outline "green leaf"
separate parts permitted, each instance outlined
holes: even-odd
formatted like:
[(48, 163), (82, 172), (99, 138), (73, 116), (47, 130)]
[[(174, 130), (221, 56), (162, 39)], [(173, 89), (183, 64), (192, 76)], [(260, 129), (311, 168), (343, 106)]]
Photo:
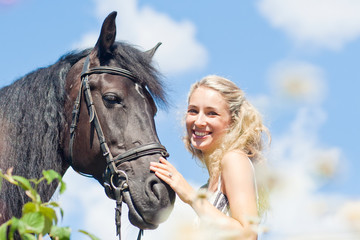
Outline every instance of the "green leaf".
[(66, 185), (64, 181), (63, 183), (62, 176), (60, 174), (55, 171), (50, 169), (51, 170), (45, 170), (42, 172), (44, 177), (47, 181), (48, 185), (49, 184), (54, 180), (57, 179), (59, 181), (60, 189), (59, 191), (61, 195), (66, 189)]
[(14, 234), (14, 232), (18, 231), (20, 234), (20, 235), (25, 233), (26, 227), (25, 229), (25, 225), (21, 220), (14, 217), (12, 217), (10, 221), (11, 221), (9, 233), (9, 239), (12, 239)]
[(60, 191), (59, 189), (60, 194), (63, 194), (66, 189), (66, 183), (62, 181), (60, 181)]
[(94, 235), (87, 232), (83, 230), (77, 230), (80, 232), (88, 236), (88, 238), (89, 236), (91, 240), (101, 240), (99, 238)]
[(22, 211), (23, 215), (27, 213), (34, 212), (36, 212), (38, 208), (38, 206), (37, 208), (38, 204), (36, 204), (33, 202), (27, 202), (23, 207)]
[(25, 190), (33, 190), (33, 187), (31, 185), (29, 180), (23, 177), (19, 176), (13, 176), (13, 179), (17, 181), (19, 184), (19, 186)]
[(22, 238), (22, 240), (37, 240), (35, 236), (35, 235), (28, 233), (26, 233), (21, 236)]
[(59, 239), (60, 240), (69, 240), (70, 238), (71, 233), (71, 229), (67, 227), (59, 227), (55, 225), (51, 228), (50, 236), (55, 239), (57, 236)]
[(47, 184), (50, 184), (53, 180), (58, 179), (56, 180), (62, 181), (62, 178), (60, 174), (55, 171), (51, 169), (49, 170), (43, 170), (43, 172), (42, 172), (44, 177), (47, 181)]
[(49, 234), (53, 225), (53, 223), (50, 219), (46, 218), (45, 219), (44, 226), (42, 234), (44, 235)]
[(27, 232), (30, 232), (38, 234), (42, 233), (43, 229), (45, 225), (45, 218), (41, 213), (37, 212), (32, 212), (34, 213), (28, 213), (23, 215), (21, 219), (21, 221), (25, 224)]
[(56, 224), (57, 224), (57, 219), (58, 221), (56, 213), (54, 209), (49, 207), (41, 206), (40, 209), (40, 213), (45, 217)]
[(63, 219), (64, 213), (63, 209), (61, 207), (60, 209), (61, 219)]
[(7, 239), (7, 229), (11, 222), (12, 221), (7, 221), (9, 222), (6, 222), (0, 226), (0, 239)]
[(64, 212), (59, 203), (55, 202), (49, 202), (44, 204), (45, 206), (49, 205), (53, 207), (54, 208), (58, 208), (60, 212), (61, 219), (63, 218), (64, 214)]
[(53, 207), (60, 208), (60, 204), (56, 202), (53, 201), (45, 203), (45, 205), (49, 205)]

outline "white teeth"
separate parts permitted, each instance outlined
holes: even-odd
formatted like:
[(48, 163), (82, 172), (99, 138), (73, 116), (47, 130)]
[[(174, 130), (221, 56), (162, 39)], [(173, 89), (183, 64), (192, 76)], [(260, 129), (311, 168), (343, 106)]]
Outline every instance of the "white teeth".
[(199, 136), (203, 136), (207, 135), (207, 132), (201, 132), (195, 131), (195, 133), (194, 131), (195, 135)]

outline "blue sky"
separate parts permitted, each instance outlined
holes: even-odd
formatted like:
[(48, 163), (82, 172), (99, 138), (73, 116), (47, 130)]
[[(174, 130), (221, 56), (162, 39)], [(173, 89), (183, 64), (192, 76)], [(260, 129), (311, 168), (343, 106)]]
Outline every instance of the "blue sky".
[[(112, 11), (118, 11), (117, 22), (117, 40), (130, 42), (145, 50), (149, 49), (158, 42), (163, 43), (156, 54), (155, 59), (169, 90), (170, 108), (166, 111), (160, 111), (156, 118), (157, 129), (161, 140), (171, 154), (170, 159), (182, 174), (196, 187), (207, 181), (206, 170), (202, 169), (184, 149), (181, 139), (183, 128), (181, 124), (182, 114), (186, 106), (186, 96), (190, 84), (209, 74), (223, 75), (237, 83), (262, 113), (272, 135), (272, 143), (268, 153), (268, 160), (278, 181), (284, 183), (274, 195), (274, 217), (268, 224), (272, 232), (263, 239), (282, 239), (278, 236), (295, 236), (298, 231), (320, 234), (332, 232), (351, 234), (347, 226), (339, 215), (352, 201), (358, 204), (360, 194), (358, 169), (360, 169), (358, 144), (360, 109), (359, 81), (360, 47), (360, 3), (355, 0), (331, 0), (325, 1), (293, 0), (219, 1), (113, 0), (72, 1), (0, 0), (0, 87), (5, 86), (32, 70), (55, 63), (59, 57), (71, 50), (94, 46), (103, 20)], [(115, 203), (107, 199), (100, 186), (94, 181), (77, 175), (71, 170), (64, 176), (69, 188), (66, 194), (57, 198), (63, 204), (65, 212), (64, 225), (69, 225), (75, 230), (80, 228), (94, 233), (103, 239), (114, 238), (113, 208)], [(163, 239), (177, 220), (185, 218), (185, 212), (191, 216), (191, 210), (177, 201), (174, 212), (166, 223), (157, 230), (145, 232), (145, 239)], [(319, 223), (325, 216), (306, 209), (321, 203), (327, 207), (326, 223)], [(135, 230), (128, 226), (122, 230), (135, 235)], [(293, 218), (299, 219), (297, 226), (289, 225)], [(77, 234), (73, 239), (82, 239)], [(310, 225), (315, 222), (316, 230)]]

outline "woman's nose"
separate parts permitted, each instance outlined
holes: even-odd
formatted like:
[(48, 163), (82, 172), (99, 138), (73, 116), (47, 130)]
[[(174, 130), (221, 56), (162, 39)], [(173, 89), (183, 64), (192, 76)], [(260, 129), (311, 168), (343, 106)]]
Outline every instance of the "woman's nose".
[(198, 126), (205, 126), (206, 124), (206, 120), (204, 115), (202, 114), (198, 114), (198, 115), (195, 121), (195, 125)]

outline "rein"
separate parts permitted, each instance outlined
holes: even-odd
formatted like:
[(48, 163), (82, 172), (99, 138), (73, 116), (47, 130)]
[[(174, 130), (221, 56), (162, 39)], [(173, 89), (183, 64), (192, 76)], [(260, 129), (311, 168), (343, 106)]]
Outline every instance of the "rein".
[[(70, 158), (69, 162), (72, 166), (73, 158), (73, 147), (75, 139), (75, 132), (79, 118), (81, 101), (82, 95), (84, 94), (89, 114), (89, 122), (93, 124), (97, 134), (101, 150), (106, 160), (107, 166), (103, 175), (105, 191), (108, 197), (116, 201), (115, 215), (116, 229), (116, 235), (118, 235), (120, 240), (121, 240), (121, 210), (123, 199), (123, 194), (129, 191), (128, 176), (124, 171), (117, 169), (117, 166), (125, 162), (134, 160), (147, 155), (160, 154), (164, 157), (168, 157), (169, 155), (165, 147), (156, 142), (147, 144), (132, 148), (125, 152), (114, 157), (112, 155), (107, 144), (93, 101), (89, 84), (89, 75), (94, 74), (101, 74), (105, 73), (123, 76), (133, 81), (138, 86), (139, 86), (134, 75), (130, 71), (120, 68), (103, 66), (95, 67), (90, 69), (90, 60), (88, 55), (84, 63), (81, 75), (81, 85), (76, 99), (74, 103), (74, 107), (72, 113), (72, 122), (70, 128), (70, 140), (69, 144)], [(143, 232), (141, 228), (137, 239), (140, 239)], [(82, 173), (79, 174), (89, 177), (92, 176)]]

